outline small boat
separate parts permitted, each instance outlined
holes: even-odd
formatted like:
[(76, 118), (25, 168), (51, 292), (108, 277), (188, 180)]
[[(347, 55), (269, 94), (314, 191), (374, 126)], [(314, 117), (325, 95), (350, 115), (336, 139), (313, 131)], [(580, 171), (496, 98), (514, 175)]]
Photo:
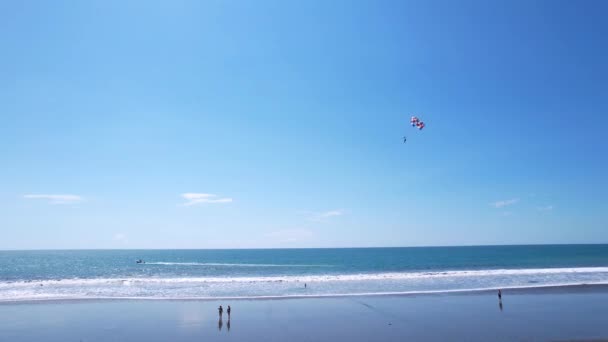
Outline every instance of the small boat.
[(146, 262), (141, 259), (140, 259), (136, 261), (137, 264), (141, 264)]

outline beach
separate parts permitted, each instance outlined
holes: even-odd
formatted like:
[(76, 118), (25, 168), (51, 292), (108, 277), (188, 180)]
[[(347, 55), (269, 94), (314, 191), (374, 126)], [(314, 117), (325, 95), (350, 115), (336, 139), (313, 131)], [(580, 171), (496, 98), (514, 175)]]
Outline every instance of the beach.
[[(511, 290), (503, 290), (502, 309), (494, 291), (463, 293), (274, 299), (188, 300), (89, 300), (10, 302), (0, 303), (0, 341), (219, 341), (223, 340), (246, 341), (525, 341), (593, 341), (608, 340), (608, 286), (572, 286)], [(232, 306), (232, 318), (228, 320), (227, 313), (219, 322), (217, 309), (219, 305)]]
[[(225, 339), (243, 341), (590, 341), (608, 339), (608, 263), (608, 245), (501, 246), (467, 247), (237, 250), (120, 250), (0, 251), (0, 341), (216, 341)], [(217, 319), (220, 304), (224, 309), (222, 320)], [(233, 310), (229, 321), (226, 310), (229, 304)], [(502, 289), (502, 303), (498, 298), (498, 289)]]
[(16, 1), (0, 1), (0, 316), (0, 342), (243, 341), (311, 342), (416, 341), (608, 341), (608, 141), (605, 137), (608, 124), (608, 1), (317, 1), (115, 1)]

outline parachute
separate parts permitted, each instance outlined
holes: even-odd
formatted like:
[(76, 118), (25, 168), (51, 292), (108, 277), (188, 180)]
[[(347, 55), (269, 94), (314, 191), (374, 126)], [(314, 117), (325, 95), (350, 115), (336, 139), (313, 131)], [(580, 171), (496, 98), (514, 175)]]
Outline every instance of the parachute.
[(412, 126), (412, 127), (416, 127), (416, 125), (420, 122), (419, 118), (415, 117), (417, 116), (412, 116), (410, 120), (410, 122)]
[(424, 122), (421, 121), (418, 117), (414, 116), (412, 116), (410, 120), (412, 127), (416, 127), (420, 130), (422, 130), (425, 126)]
[[(415, 116), (412, 116), (410, 119), (410, 123), (412, 127), (417, 128), (419, 129), (417, 130), (421, 130), (425, 127), (425, 123)], [(403, 142), (405, 143), (407, 139), (405, 136)]]

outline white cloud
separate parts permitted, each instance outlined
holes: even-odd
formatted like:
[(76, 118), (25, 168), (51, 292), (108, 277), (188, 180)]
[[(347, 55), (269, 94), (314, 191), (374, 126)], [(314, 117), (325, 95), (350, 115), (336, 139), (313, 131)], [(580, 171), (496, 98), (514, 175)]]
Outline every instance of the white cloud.
[(116, 233), (113, 238), (114, 241), (121, 244), (128, 244), (129, 240), (127, 235), (123, 233)]
[(538, 207), (537, 210), (542, 211), (552, 211), (554, 209), (553, 205), (546, 205), (548, 206)]
[(330, 217), (339, 216), (343, 215), (343, 212), (340, 210), (332, 210), (320, 214), (321, 219), (322, 218), (326, 218)]
[(50, 204), (71, 204), (80, 202), (84, 200), (84, 198), (78, 195), (60, 194), (48, 195), (50, 194), (28, 194), (23, 196), (23, 198), (28, 199), (40, 199), (49, 201)]
[(323, 212), (314, 213), (310, 213), (310, 215), (309, 220), (314, 221), (323, 221), (332, 217), (336, 217), (344, 215), (344, 211), (343, 210), (335, 209), (336, 210), (331, 210)]
[(230, 203), (234, 200), (231, 198), (218, 198), (217, 195), (204, 193), (185, 193), (180, 196), (188, 201), (182, 205), (189, 206), (198, 204), (209, 203)]
[(114, 240), (119, 241), (124, 241), (128, 238), (127, 237), (125, 234), (122, 233), (118, 233), (114, 235)]
[(496, 208), (501, 208), (509, 206), (514, 204), (518, 202), (520, 200), (516, 198), (514, 199), (503, 200), (491, 203), (490, 205)]
[(303, 241), (308, 240), (313, 236), (313, 232), (309, 230), (303, 229), (287, 229), (271, 232), (266, 234), (265, 237), (270, 239), (276, 243), (288, 243), (299, 242)]

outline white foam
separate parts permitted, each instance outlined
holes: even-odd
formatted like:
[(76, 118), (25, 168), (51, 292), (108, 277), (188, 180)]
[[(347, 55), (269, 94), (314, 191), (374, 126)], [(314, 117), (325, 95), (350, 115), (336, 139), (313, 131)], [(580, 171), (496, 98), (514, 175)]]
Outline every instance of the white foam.
[(500, 290), (527, 290), (553, 288), (562, 288), (582, 286), (589, 286), (608, 285), (608, 281), (602, 281), (598, 282), (583, 282), (517, 286), (472, 288), (460, 289), (423, 290), (409, 291), (364, 292), (348, 293), (302, 294), (269, 295), (245, 296), (164, 296), (160, 297), (156, 296), (103, 296), (99, 295), (93, 296), (58, 294), (24, 294), (6, 297), (0, 295), (0, 303), (30, 301), (34, 302), (39, 301), (82, 300), (252, 300), (285, 299), (310, 298), (329, 298), (352, 297), (375, 296), (394, 296), (417, 295), (448, 294), (459, 294), (474, 293)]
[(0, 290), (4, 287), (47, 285), (104, 285), (118, 284), (127, 285), (150, 284), (211, 283), (292, 283), (305, 282), (309, 283), (373, 281), (392, 280), (458, 278), (468, 277), (472, 278), (483, 277), (530, 276), (584, 274), (605, 274), (608, 278), (608, 267), (582, 267), (580, 268), (554, 268), (532, 269), (506, 269), (484, 270), (465, 270), (438, 272), (399, 272), (377, 273), (340, 274), (306, 275), (298, 276), (294, 275), (284, 276), (248, 277), (195, 277), (161, 278), (148, 277), (102, 278), (83, 279), (79, 278), (55, 280), (40, 280), (30, 281), (0, 282)]
[[(465, 270), (438, 272), (403, 272), (356, 274), (335, 274), (240, 277), (175, 277), (165, 278), (143, 277), (71, 279), (0, 282), (0, 301), (9, 301), (112, 298), (117, 299), (207, 299), (230, 298), (280, 298), (365, 295), (410, 294), (439, 293), (481, 291), (486, 289), (503, 288), (536, 288), (540, 287), (588, 284), (608, 284), (608, 267), (584, 267), (578, 268), (508, 269), (480, 270)], [(308, 289), (304, 290), (303, 282), (309, 284)]]
[(297, 264), (266, 264), (232, 263), (210, 263), (188, 262), (146, 262), (145, 265), (160, 265), (183, 266), (217, 266), (224, 267), (222, 266), (231, 267), (331, 267), (331, 265), (319, 265)]

